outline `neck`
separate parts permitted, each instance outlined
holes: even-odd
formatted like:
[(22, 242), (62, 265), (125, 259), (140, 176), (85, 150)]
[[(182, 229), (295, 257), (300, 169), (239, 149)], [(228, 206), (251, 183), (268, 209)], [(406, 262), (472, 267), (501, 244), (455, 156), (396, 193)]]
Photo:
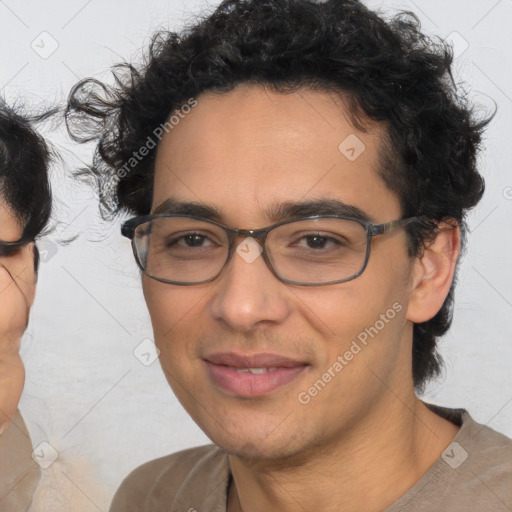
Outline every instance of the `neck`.
[(378, 512), (390, 505), (418, 481), (455, 437), (459, 427), (433, 413), (413, 395), (408, 402), (394, 398), (380, 407), (372, 409), (372, 414), (353, 427), (350, 432), (343, 432), (333, 439), (327, 441), (287, 460), (249, 460), (234, 456), (229, 457), (233, 478), (228, 497), (228, 512), (251, 512), (313, 510), (354, 512), (362, 510), (369, 512)]

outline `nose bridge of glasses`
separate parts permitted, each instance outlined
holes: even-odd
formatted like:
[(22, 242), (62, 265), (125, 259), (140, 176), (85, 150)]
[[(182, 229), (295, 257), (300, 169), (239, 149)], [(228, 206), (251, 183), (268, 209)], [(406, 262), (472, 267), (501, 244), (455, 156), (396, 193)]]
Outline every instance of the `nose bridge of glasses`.
[(228, 228), (227, 230), (230, 240), (230, 245), (233, 246), (236, 240), (240, 238), (244, 239), (249, 237), (254, 239), (263, 247), (266, 238), (270, 228), (254, 229), (246, 229), (232, 228)]
[[(265, 240), (272, 227), (267, 228), (255, 229), (224, 228), (229, 238), (229, 249), (228, 254), (223, 266), (223, 269), (231, 263), (234, 253), (238, 251), (239, 246), (243, 247), (244, 241), (249, 237), (257, 241), (261, 248), (260, 254), (265, 266), (270, 273), (277, 277), (277, 279), (282, 280), (276, 272), (265, 246)], [(246, 263), (251, 262), (252, 264), (254, 260), (247, 260), (240, 254), (241, 258)], [(237, 245), (237, 239), (242, 239)]]

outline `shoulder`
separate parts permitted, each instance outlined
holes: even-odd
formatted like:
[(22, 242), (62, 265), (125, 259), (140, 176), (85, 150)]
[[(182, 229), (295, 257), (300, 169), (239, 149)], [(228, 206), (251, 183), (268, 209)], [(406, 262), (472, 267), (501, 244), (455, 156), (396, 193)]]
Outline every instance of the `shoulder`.
[(470, 511), (475, 512), (503, 512), (512, 510), (512, 440), (487, 426), (476, 423), (464, 409), (448, 409), (430, 405), (427, 406), (441, 416), (460, 426), (460, 430), (435, 463), (418, 482), (386, 510), (386, 512), (430, 512), (434, 510), (448, 510), (452, 512)]
[(227, 464), (227, 458), (216, 445), (213, 444), (184, 450), (167, 456), (150, 461), (138, 467), (125, 478), (115, 495), (111, 505), (110, 512), (124, 512), (135, 511), (140, 512), (151, 506), (152, 511), (158, 512), (159, 508), (154, 508), (153, 504), (155, 496), (158, 496), (158, 502), (163, 506), (182, 492), (184, 486), (187, 482), (189, 487), (194, 486), (190, 478), (199, 473), (207, 473), (214, 469), (223, 469)]
[(444, 451), (438, 465), (438, 476), (442, 476), (437, 491), (438, 496), (442, 496), (441, 501), (444, 510), (471, 510), (476, 512), (499, 511), (512, 510), (512, 440), (489, 427), (478, 423), (465, 411), (461, 416), (462, 424), (460, 431), (453, 441)]
[(464, 451), (462, 455), (468, 461), (467, 468), (476, 479), (475, 484), (479, 482), (493, 490), (499, 497), (503, 497), (508, 506), (512, 506), (511, 490), (512, 486), (512, 440), (504, 435), (487, 426), (479, 424), (467, 415), (464, 422), (466, 428), (463, 436), (455, 440)]
[(465, 409), (450, 409), (429, 405), (429, 407), (440, 415), (461, 427), (458, 434), (443, 455), (444, 457), (451, 454), (453, 448), (458, 461), (462, 464), (467, 459), (472, 470), (486, 472), (490, 464), (494, 470), (499, 469), (508, 472), (512, 471), (512, 459), (511, 455), (512, 445), (511, 439), (487, 426), (476, 422)]
[(39, 466), (32, 457), (32, 446), (29, 434), (24, 421), (19, 411), (16, 412), (7, 429), (0, 437), (0, 510), (23, 510), (27, 509), (32, 500), (33, 495), (40, 481), (41, 473)]

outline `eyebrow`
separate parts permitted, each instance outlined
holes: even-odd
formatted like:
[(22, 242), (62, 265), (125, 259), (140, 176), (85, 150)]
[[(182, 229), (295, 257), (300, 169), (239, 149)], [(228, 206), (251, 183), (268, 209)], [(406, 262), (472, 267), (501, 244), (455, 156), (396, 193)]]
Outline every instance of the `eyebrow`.
[(370, 221), (370, 216), (364, 211), (358, 207), (343, 202), (339, 200), (324, 198), (296, 202), (287, 201), (269, 206), (267, 212), (268, 216), (275, 222), (297, 217), (305, 217), (319, 215), (329, 215), (344, 216), (356, 219), (365, 222)]
[[(343, 202), (339, 200), (324, 198), (295, 202), (291, 201), (287, 201), (271, 204), (265, 211), (266, 216), (274, 223), (295, 218), (299, 218), (320, 215), (332, 215), (350, 217), (365, 222), (372, 221), (370, 215), (358, 207)], [(221, 210), (216, 206), (209, 204), (195, 202), (183, 201), (171, 197), (159, 205), (153, 212), (153, 214), (162, 214), (187, 215), (200, 217), (222, 223), (224, 218)]]
[(222, 213), (216, 206), (195, 202), (181, 201), (171, 197), (159, 205), (152, 213), (155, 214), (172, 214), (196, 216), (221, 222), (222, 218)]

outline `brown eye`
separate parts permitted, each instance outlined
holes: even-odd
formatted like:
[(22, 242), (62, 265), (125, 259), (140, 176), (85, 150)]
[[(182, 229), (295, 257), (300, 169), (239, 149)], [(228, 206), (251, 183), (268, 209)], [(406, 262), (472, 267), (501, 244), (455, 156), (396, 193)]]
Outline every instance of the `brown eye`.
[(207, 238), (205, 236), (197, 234), (189, 234), (178, 239), (177, 243), (181, 245), (182, 244), (183, 244), (189, 247), (201, 247)]

